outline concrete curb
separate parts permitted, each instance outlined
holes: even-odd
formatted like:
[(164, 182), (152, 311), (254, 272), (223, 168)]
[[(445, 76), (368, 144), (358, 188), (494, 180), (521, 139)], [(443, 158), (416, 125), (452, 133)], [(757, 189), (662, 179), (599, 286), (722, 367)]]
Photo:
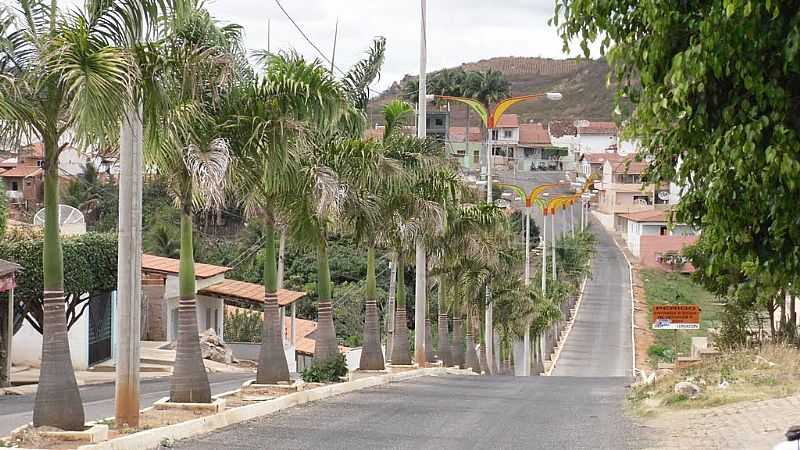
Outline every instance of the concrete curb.
[(298, 405), (367, 388), (406, 380), (418, 377), (448, 374), (446, 369), (439, 367), (435, 368), (425, 368), (359, 379), (355, 381), (333, 384), (297, 392), (271, 400), (230, 409), (208, 416), (160, 428), (147, 430), (109, 440), (98, 444), (80, 446), (77, 450), (136, 450), (157, 448), (162, 442), (184, 439), (205, 434), (221, 428), (263, 416)]
[[(562, 338), (558, 344), (553, 360), (549, 367), (545, 372), (544, 376), (552, 376), (552, 372), (555, 368), (560, 357), (560, 355), (566, 343), (570, 333), (577, 318), (583, 299), (585, 287), (588, 279), (588, 274), (582, 282), (579, 296), (575, 307), (575, 311), (570, 321), (568, 322)], [(590, 260), (589, 264), (591, 264)]]
[(636, 378), (638, 370), (636, 366), (636, 355), (635, 332), (635, 306), (634, 283), (632, 272), (633, 265), (628, 258), (625, 251), (612, 233), (611, 237), (615, 244), (618, 248), (629, 267), (629, 281), (631, 305), (631, 333), (632, 355), (632, 375)]

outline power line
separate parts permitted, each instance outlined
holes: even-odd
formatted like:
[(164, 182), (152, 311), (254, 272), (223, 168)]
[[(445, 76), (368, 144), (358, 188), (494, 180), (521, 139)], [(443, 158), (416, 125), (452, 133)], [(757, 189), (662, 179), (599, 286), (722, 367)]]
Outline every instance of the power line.
[(315, 44), (301, 28), (297, 23), (289, 14), (280, 2), (280, 0), (275, 0), (276, 3), (281, 10), (294, 26), (301, 35), (314, 50), (327, 62), (331, 64), (331, 67), (336, 69), (340, 74), (344, 76), (345, 72), (341, 70), (338, 66), (335, 66), (332, 60), (326, 56), (324, 52)]

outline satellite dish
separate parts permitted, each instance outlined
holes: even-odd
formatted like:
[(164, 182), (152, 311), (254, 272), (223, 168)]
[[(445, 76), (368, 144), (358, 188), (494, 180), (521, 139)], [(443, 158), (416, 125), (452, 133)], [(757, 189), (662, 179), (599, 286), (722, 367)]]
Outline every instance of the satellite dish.
[[(74, 207), (67, 205), (62, 204), (58, 205), (59, 223), (62, 235), (75, 235), (84, 234), (86, 231), (85, 219), (83, 213)], [(44, 226), (45, 222), (45, 209), (41, 208), (35, 215), (33, 220), (33, 224), (39, 226)]]
[(500, 208), (506, 208), (510, 207), (511, 203), (510, 201), (503, 198), (499, 198), (494, 201), (495, 206), (496, 206)]
[(591, 123), (587, 120), (575, 120), (573, 123), (574, 126), (578, 128), (584, 128), (589, 126), (590, 124)]

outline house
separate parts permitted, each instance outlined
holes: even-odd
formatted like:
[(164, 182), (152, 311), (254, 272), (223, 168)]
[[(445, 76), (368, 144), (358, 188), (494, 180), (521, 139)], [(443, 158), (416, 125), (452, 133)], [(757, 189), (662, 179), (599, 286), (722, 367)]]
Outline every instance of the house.
[[(263, 285), (224, 278), (225, 274), (231, 268), (207, 264), (195, 263), (196, 289), (196, 302), (198, 331), (213, 329), (217, 335), (225, 337), (224, 322), (224, 315), (226, 308), (235, 307), (262, 310), (266, 291)], [(180, 260), (176, 259), (144, 254), (142, 259), (143, 289), (143, 307), (146, 312), (143, 317), (143, 340), (175, 341), (178, 333), (179, 267)], [(279, 289), (277, 293), (281, 314), (285, 317), (285, 307), (291, 307), (291, 315), (288, 317), (290, 328), (296, 327), (296, 313), (295, 302), (304, 297), (306, 293), (283, 289)], [(284, 343), (284, 348), (290, 368), (295, 362), (295, 349), (287, 337)]]
[(43, 169), (35, 165), (20, 165), (4, 171), (0, 174), (5, 184), (5, 195), (10, 203), (27, 209), (36, 207), (43, 202)]
[(446, 145), (449, 155), (453, 158), (458, 160), (462, 168), (470, 170), (480, 166), (482, 144), (481, 139), (481, 127), (449, 127), (448, 138)]
[(603, 169), (606, 161), (610, 161), (612, 164), (617, 163), (622, 161), (623, 157), (617, 153), (613, 152), (614, 153), (589, 153), (578, 156), (578, 173), (586, 178), (594, 174), (598, 177), (601, 177), (603, 173)]
[(627, 246), (634, 255), (639, 258), (641, 266), (661, 269), (666, 271), (693, 272), (694, 268), (683, 255), (683, 249), (696, 241), (697, 233), (694, 229), (684, 224), (669, 224), (672, 211), (668, 209), (652, 209), (644, 211), (622, 214), (619, 217), (624, 225), (622, 231)]
[(566, 161), (563, 158), (568, 156), (568, 151), (567, 147), (558, 147), (553, 145), (547, 128), (541, 123), (526, 123), (519, 126), (519, 142), (514, 155), (517, 165), (517, 170), (564, 170)]
[(670, 194), (668, 186), (645, 185), (643, 175), (650, 164), (636, 160), (635, 156), (631, 155), (623, 158), (619, 161), (614, 161), (607, 158), (604, 162), (601, 182), (594, 184), (598, 191), (597, 212), (597, 217), (604, 226), (609, 229), (620, 231), (624, 228), (624, 224), (619, 217), (619, 214), (650, 210), (656, 208), (663, 208), (669, 205)]
[(519, 120), (517, 114), (503, 114), (500, 119), (491, 131), (491, 135), (492, 155), (502, 157), (503, 159), (496, 158), (493, 162), (497, 163), (499, 161), (505, 162), (509, 158), (513, 158), (515, 149), (519, 143)]
[(436, 139), (443, 142), (447, 140), (448, 136), (450, 117), (449, 111), (443, 110), (426, 110), (426, 135), (427, 137)]
[(586, 121), (582, 127), (576, 127), (577, 133), (576, 139), (577, 149), (577, 153), (581, 154), (590, 153), (604, 153), (609, 146), (618, 144), (618, 130), (615, 122), (597, 121)]

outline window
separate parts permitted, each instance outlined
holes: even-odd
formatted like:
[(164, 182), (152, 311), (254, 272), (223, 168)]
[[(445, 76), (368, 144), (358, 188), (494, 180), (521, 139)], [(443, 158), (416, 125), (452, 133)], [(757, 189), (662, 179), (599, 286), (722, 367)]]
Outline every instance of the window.
[(668, 235), (668, 231), (667, 226), (661, 226), (659, 231), (659, 235), (664, 236)]
[(498, 131), (496, 130), (492, 130), (492, 137), (491, 135), (492, 140), (497, 140), (498, 138)]
[(507, 139), (511, 139), (513, 136), (513, 131), (508, 129), (504, 130), (503, 131), (503, 138)]
[(443, 122), (442, 118), (435, 118), (435, 124), (438, 128), (439, 127), (443, 126)]
[(19, 189), (18, 182), (16, 181), (12, 181), (11, 184), (11, 190), (14, 191), (18, 191)]
[(43, 167), (44, 165), (44, 161), (42, 160), (37, 160), (37, 167)]

